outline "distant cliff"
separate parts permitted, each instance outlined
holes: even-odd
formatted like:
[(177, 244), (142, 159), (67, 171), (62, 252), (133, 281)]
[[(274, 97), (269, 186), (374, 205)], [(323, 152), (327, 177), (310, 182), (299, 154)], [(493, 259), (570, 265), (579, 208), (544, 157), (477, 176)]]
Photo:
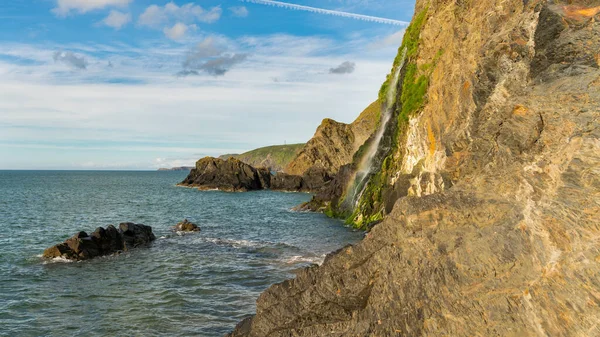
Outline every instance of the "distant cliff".
[(358, 227), (371, 229), (362, 242), (330, 254), (321, 265), (300, 271), (294, 279), (272, 286), (259, 296), (255, 315), (241, 322), (230, 336), (600, 336), (600, 7), (597, 0), (494, 0), (472, 1), (417, 0), (415, 13), (391, 71), (380, 92), (388, 122), (382, 124), (366, 146), (349, 164), (341, 167), (328, 192), (315, 199), (331, 215), (343, 216)]
[(264, 167), (270, 169), (268, 170), (279, 172), (284, 171), (285, 167), (293, 160), (301, 149), (306, 144), (291, 144), (289, 145), (280, 145), (264, 147), (260, 148), (240, 154), (227, 154), (221, 156), (218, 158), (226, 160), (231, 157), (235, 158), (254, 167)]
[(331, 174), (335, 174), (341, 166), (351, 163), (354, 155), (370, 136), (374, 132), (379, 120), (381, 103), (379, 100), (374, 102), (365, 109), (353, 123), (349, 124), (340, 123), (330, 119), (325, 119), (317, 129), (314, 135), (291, 162), (285, 167), (285, 172), (290, 174), (301, 175), (312, 167), (324, 169)]
[(193, 169), (195, 167), (182, 166), (184, 167), (163, 168), (159, 168), (158, 171), (189, 171)]

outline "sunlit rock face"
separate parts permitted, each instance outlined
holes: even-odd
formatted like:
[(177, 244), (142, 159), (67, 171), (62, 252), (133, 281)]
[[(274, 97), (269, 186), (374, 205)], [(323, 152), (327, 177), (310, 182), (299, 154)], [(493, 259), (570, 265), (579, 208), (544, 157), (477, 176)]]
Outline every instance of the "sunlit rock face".
[(425, 15), (409, 63), (417, 74), (404, 74), (397, 96), (397, 112), (406, 111), (401, 104), (412, 102), (406, 89), (415, 90), (405, 78), (425, 76), (425, 95), (403, 120), (398, 118), (396, 147), (390, 150), (377, 186), (392, 192), (381, 194), (381, 204), (391, 204), (382, 222), (373, 228), (361, 243), (330, 255), (322, 265), (301, 271), (296, 278), (271, 287), (258, 298), (256, 315), (240, 323), (233, 336), (600, 336), (600, 95), (600, 19), (597, 1), (488, 0), (482, 1), (417, 0), (415, 18)]

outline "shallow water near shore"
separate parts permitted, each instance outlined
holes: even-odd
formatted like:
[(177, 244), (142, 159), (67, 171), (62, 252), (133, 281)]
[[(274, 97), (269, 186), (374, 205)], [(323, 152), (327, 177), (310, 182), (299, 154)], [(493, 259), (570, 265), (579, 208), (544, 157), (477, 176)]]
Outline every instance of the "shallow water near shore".
[[(254, 312), (256, 297), (270, 285), (292, 277), (296, 269), (322, 261), (326, 253), (362, 239), (362, 233), (343, 226), (341, 222), (319, 214), (291, 212), (292, 207), (310, 199), (310, 194), (263, 191), (244, 193), (205, 192), (174, 186), (186, 176), (187, 172), (128, 172), (0, 171), (0, 328), (0, 336), (63, 336), (74, 335), (97, 336), (221, 336), (231, 330), (239, 320)], [(151, 225), (158, 240), (149, 246), (116, 256), (105, 257), (83, 262), (45, 261), (39, 257), (44, 249), (62, 241), (81, 230), (91, 232), (97, 227), (127, 221)], [(180, 234), (171, 231), (171, 227), (185, 218), (197, 224), (203, 229), (200, 233)]]

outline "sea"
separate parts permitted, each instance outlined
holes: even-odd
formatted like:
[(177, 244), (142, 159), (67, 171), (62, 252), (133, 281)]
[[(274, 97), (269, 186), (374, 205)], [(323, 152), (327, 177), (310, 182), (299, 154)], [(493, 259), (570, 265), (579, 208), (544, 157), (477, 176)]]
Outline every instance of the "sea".
[[(255, 303), (259, 294), (271, 285), (293, 277), (300, 268), (322, 263), (327, 253), (360, 240), (364, 233), (344, 226), (343, 222), (318, 214), (291, 211), (293, 207), (312, 198), (310, 194), (267, 191), (236, 193), (205, 191), (175, 186), (186, 177), (187, 172), (48, 171), (0, 171), (0, 336), (222, 336), (231, 331), (240, 320), (255, 312)], [(44, 249), (61, 242), (80, 231), (92, 232), (96, 227), (132, 221), (152, 226), (157, 239), (148, 247), (136, 249), (122, 254), (80, 262), (69, 262), (60, 259), (46, 260), (40, 257)], [(201, 232), (185, 234), (174, 232), (172, 226), (186, 218), (201, 227)]]

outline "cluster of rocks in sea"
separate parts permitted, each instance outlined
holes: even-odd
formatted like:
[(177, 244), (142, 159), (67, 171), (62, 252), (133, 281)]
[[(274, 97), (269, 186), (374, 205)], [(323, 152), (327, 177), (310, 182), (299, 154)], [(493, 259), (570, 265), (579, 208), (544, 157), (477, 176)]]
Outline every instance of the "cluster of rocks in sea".
[(196, 166), (179, 186), (192, 187), (204, 190), (217, 190), (233, 192), (240, 192), (269, 189), (283, 191), (318, 191), (329, 183), (333, 178), (325, 169), (314, 167), (308, 170), (302, 175), (292, 175), (281, 172), (275, 173), (270, 172), (267, 168), (256, 168), (237, 159), (232, 157), (226, 160), (210, 157), (206, 157), (199, 160), (196, 164)]
[(71, 260), (85, 260), (97, 257), (109, 255), (125, 251), (147, 244), (156, 239), (151, 226), (126, 222), (119, 225), (118, 229), (110, 225), (105, 228), (99, 227), (90, 235), (83, 231), (78, 233), (61, 243), (46, 249), (42, 255), (46, 258), (65, 258)]
[[(110, 224), (105, 228), (99, 227), (91, 234), (81, 231), (70, 238), (59, 244), (52, 246), (44, 251), (43, 257), (49, 259), (60, 258), (77, 261), (87, 260), (92, 258), (116, 254), (149, 244), (156, 239), (151, 226), (126, 222), (119, 224), (118, 228)], [(200, 227), (186, 219), (174, 226), (174, 230), (180, 232), (200, 232)]]

